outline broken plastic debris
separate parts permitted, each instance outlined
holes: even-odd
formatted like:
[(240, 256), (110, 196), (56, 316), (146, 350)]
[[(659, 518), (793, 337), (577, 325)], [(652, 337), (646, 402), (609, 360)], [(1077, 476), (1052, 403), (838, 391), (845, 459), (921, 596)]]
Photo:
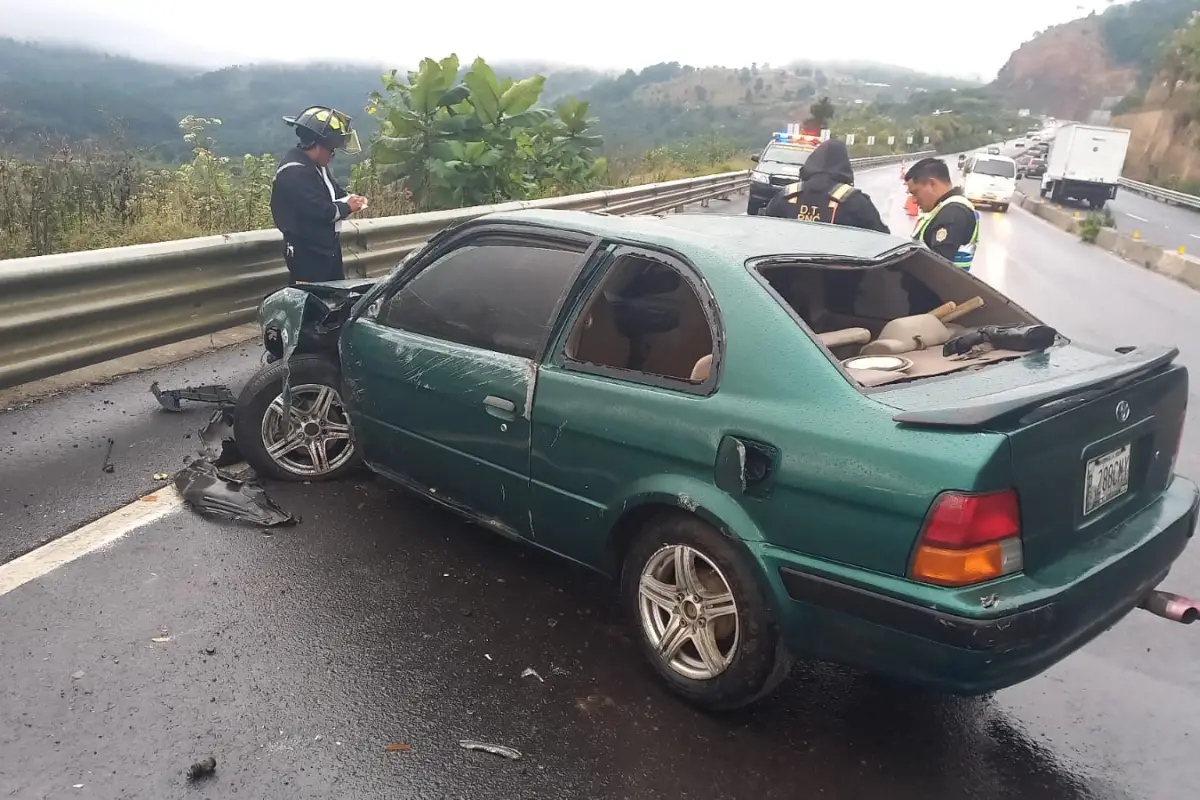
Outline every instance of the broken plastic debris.
[(215, 758), (211, 756), (203, 760), (195, 763), (190, 766), (187, 772), (188, 779), (193, 781), (212, 774), (215, 770), (216, 766), (216, 762)]
[(522, 678), (530, 677), (534, 677), (540, 682), (544, 683), (544, 679), (532, 668), (526, 668), (521, 674)]
[(200, 445), (198, 453), (218, 467), (230, 466), (241, 461), (242, 456), (234, 438), (233, 427), (233, 407), (226, 407), (213, 412), (208, 423), (199, 433)]
[(171, 641), (171, 636), (167, 635), (162, 635), (160, 636), (152, 637), (151, 641), (155, 643), (165, 643)]
[(213, 403), (232, 406), (237, 400), (226, 385), (209, 385), (162, 390), (157, 381), (151, 384), (150, 390), (164, 409), (173, 412), (182, 412), (180, 400), (187, 400), (196, 402)]
[(280, 508), (268, 497), (264, 488), (255, 482), (234, 477), (203, 460), (195, 460), (175, 475), (174, 483), (185, 501), (198, 512), (268, 527), (295, 524), (299, 520)]
[(102, 466), (102, 471), (106, 473), (113, 473), (115, 469), (115, 466), (112, 461), (111, 458), (115, 442), (112, 438), (107, 438), (106, 449), (104, 459)]
[(506, 746), (493, 744), (472, 740), (460, 740), (459, 745), (461, 748), (472, 751), (478, 751), (485, 752), (511, 760), (518, 760), (523, 756), (518, 750)]
[(167, 480), (171, 477), (168, 473), (160, 472), (154, 474), (153, 478), (157, 481)]
[(384, 747), (385, 752), (394, 752), (407, 751), (411, 750), (411, 745), (407, 744), (389, 744)]
[(72, 674), (72, 679), (79, 680), (83, 678), (86, 674), (83, 670), (79, 670)]

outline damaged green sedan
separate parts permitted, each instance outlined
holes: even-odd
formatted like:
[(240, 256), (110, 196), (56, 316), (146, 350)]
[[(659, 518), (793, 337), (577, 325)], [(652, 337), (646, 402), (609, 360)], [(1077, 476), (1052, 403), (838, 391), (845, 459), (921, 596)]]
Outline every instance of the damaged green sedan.
[(1174, 472), (1187, 401), (1189, 376), (1171, 348), (1092, 349), (1069, 341), (976, 278), (907, 240), (867, 231), (768, 218), (688, 215), (618, 217), (580, 212), (526, 210), (485, 216), (437, 235), (383, 280), (294, 286), (268, 297), (259, 311), (270, 361), (243, 390), (235, 414), (236, 439), (247, 460), (264, 477), (287, 480), (332, 479), (361, 464), (498, 532), (619, 578), (621, 599), (648, 662), (671, 689), (704, 708), (736, 708), (771, 693), (796, 658), (828, 660), (958, 694), (988, 693), (1038, 675), (1140, 606), (1179, 623), (1193, 621), (1200, 606), (1156, 589), (1191, 539), (1199, 490)]

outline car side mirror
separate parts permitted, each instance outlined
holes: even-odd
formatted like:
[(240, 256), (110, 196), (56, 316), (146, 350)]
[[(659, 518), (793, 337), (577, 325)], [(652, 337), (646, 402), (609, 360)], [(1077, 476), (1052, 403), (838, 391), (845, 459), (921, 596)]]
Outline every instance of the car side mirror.
[(759, 155), (755, 154), (750, 156), (751, 161), (757, 163), (760, 159)]

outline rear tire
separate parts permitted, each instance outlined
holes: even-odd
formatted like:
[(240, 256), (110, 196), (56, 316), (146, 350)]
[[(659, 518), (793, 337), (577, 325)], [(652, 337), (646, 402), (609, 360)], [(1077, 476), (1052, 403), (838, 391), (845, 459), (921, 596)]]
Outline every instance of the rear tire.
[[(782, 641), (763, 592), (746, 555), (726, 537), (695, 516), (675, 512), (650, 521), (635, 538), (624, 557), (621, 576), (621, 602), (634, 627), (641, 652), (662, 682), (674, 693), (697, 707), (714, 711), (738, 709), (767, 697), (787, 676), (793, 660)], [(674, 651), (669, 658), (662, 653), (664, 645)]]
[(759, 215), (764, 206), (748, 200), (746, 215), (753, 216)]
[[(318, 355), (300, 355), (268, 364), (252, 377), (240, 394), (234, 413), (234, 438), (248, 464), (261, 476), (283, 481), (334, 480), (361, 464), (361, 456), (340, 394), (341, 384), (338, 367), (326, 358)], [(282, 386), (289, 369), (294, 429), (284, 429), (282, 414)]]
[(1002, 204), (998, 206), (998, 210), (1002, 213), (1007, 214), (1009, 209), (1009, 204), (1005, 203), (1007, 204)]

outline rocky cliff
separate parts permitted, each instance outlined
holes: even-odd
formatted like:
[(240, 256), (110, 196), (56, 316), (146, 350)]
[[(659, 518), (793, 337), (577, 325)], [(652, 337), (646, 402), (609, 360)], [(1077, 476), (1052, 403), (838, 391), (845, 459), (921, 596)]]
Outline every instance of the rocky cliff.
[(1120, 98), (1134, 90), (1138, 77), (1136, 68), (1115, 65), (1106, 43), (1100, 18), (1092, 16), (1050, 28), (1018, 48), (998, 74), (993, 86), (1012, 106), (1031, 109), (1035, 114), (1045, 114), (1059, 118), (1085, 120), (1091, 112), (1111, 104), (1111, 98)]

